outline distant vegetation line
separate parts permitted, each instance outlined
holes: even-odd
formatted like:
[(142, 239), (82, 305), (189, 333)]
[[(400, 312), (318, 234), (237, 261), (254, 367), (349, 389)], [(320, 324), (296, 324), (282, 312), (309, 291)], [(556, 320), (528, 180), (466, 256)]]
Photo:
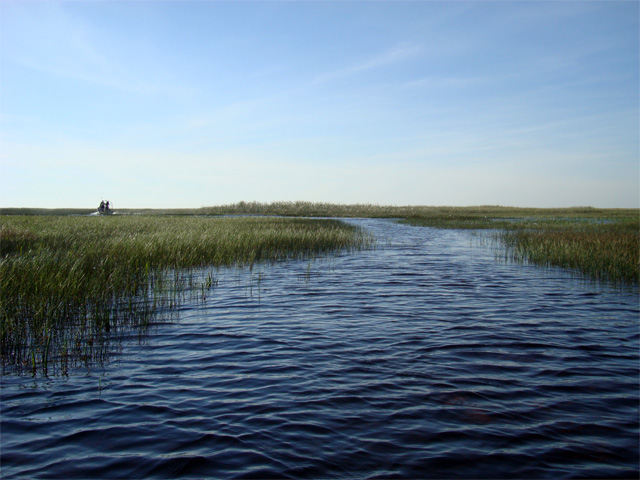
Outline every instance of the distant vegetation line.
[[(317, 202), (294, 201), (292, 202), (245, 202), (196, 208), (157, 209), (151, 208), (115, 208), (116, 212), (123, 214), (164, 215), (266, 215), (320, 217), (366, 218), (443, 218), (449, 216), (467, 215), (474, 218), (489, 216), (497, 218), (536, 216), (599, 217), (603, 215), (611, 217), (640, 215), (640, 209), (601, 209), (592, 207), (544, 208), (515, 207), (491, 205), (461, 207), (449, 206), (389, 206), (374, 204), (341, 204)], [(0, 215), (86, 215), (96, 212), (95, 208), (0, 208)]]
[[(292, 218), (263, 218), (255, 216), (304, 217), (352, 217), (391, 218), (418, 227), (493, 230), (505, 257), (516, 261), (564, 267), (596, 279), (613, 283), (638, 285), (640, 277), (640, 209), (600, 209), (584, 207), (550, 209), (491, 206), (453, 207), (354, 205), (303, 202), (241, 203), (193, 209), (148, 210), (116, 209), (119, 214), (100, 218), (86, 216), (96, 211), (91, 209), (0, 209), (0, 351), (3, 365), (16, 365), (46, 374), (50, 364), (65, 373), (71, 364), (105, 361), (109, 338), (126, 326), (145, 326), (158, 308), (172, 308), (179, 304), (185, 291), (204, 296), (215, 284), (214, 272), (197, 281), (189, 272), (196, 268), (227, 265), (252, 265), (257, 262), (309, 257), (336, 250), (367, 248), (375, 241), (366, 233), (341, 221)], [(248, 215), (253, 217), (228, 218), (223, 215)]]
[[(373, 204), (343, 204), (296, 201), (292, 202), (244, 202), (191, 209), (116, 209), (116, 213), (128, 215), (175, 216), (195, 216), (254, 215), (296, 217), (381, 218), (394, 218), (411, 225), (441, 228), (472, 229), (490, 229), (502, 232), (497, 235), (507, 254), (515, 260), (532, 262), (543, 265), (555, 265), (573, 269), (595, 278), (614, 282), (639, 283), (640, 209), (602, 209), (591, 207), (549, 208), (530, 208), (489, 205), (464, 207), (442, 206), (389, 206)], [(95, 213), (95, 209), (27, 209), (5, 208), (0, 210), (0, 215), (84, 215)]]

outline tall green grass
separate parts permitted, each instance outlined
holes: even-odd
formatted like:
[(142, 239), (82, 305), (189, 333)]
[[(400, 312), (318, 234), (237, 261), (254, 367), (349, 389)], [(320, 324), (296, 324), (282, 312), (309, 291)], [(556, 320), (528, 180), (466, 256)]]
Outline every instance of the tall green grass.
[(401, 220), (412, 225), (442, 228), (497, 230), (496, 237), (506, 258), (520, 262), (529, 262), (545, 266), (557, 266), (573, 270), (591, 278), (616, 284), (638, 284), (640, 280), (640, 217), (637, 209), (605, 209), (582, 208), (558, 209), (532, 209), (481, 208), (471, 209), (424, 211)]
[[(117, 208), (117, 212), (123, 214), (166, 215), (180, 216), (199, 215), (254, 215), (316, 217), (373, 218), (401, 218), (418, 225), (431, 225), (446, 228), (475, 228), (495, 219), (530, 218), (568, 218), (597, 219), (604, 218), (608, 219), (638, 217), (639, 209), (599, 209), (591, 207), (549, 208), (525, 208), (491, 205), (466, 207), (444, 206), (396, 206), (373, 204), (342, 204), (315, 202), (296, 201), (263, 203), (257, 202), (244, 202), (191, 209), (187, 208), (177, 209), (139, 209)], [(95, 212), (96, 208), (76, 209), (0, 208), (0, 215), (58, 215), (85, 214)]]
[(638, 284), (640, 280), (640, 222), (626, 221), (600, 224), (580, 222), (582, 223), (539, 226), (535, 228), (521, 228), (501, 231), (498, 236), (505, 250), (505, 256), (517, 261), (549, 266), (558, 266), (576, 271), (595, 279), (617, 284)]
[[(358, 229), (337, 221), (275, 218), (226, 218), (119, 216), (97, 217), (40, 216), (0, 216), (0, 350), (3, 365), (16, 365), (46, 373), (50, 367), (65, 371), (72, 362), (88, 363), (106, 354), (105, 344), (123, 326), (144, 326), (159, 306), (172, 308), (180, 302), (182, 291), (194, 287), (188, 274), (191, 269), (207, 266), (251, 266), (255, 263), (309, 257), (337, 250), (363, 248), (372, 240)], [(214, 282), (210, 275), (206, 282), (210, 287)]]
[(240, 202), (235, 204), (207, 207), (198, 210), (199, 213), (216, 215), (229, 214), (244, 214), (318, 217), (356, 217), (395, 218), (412, 225), (439, 228), (470, 229), (489, 229), (498, 231), (497, 237), (507, 257), (517, 261), (556, 266), (573, 269), (593, 278), (614, 283), (628, 283), (635, 284), (639, 283), (640, 223), (640, 211), (636, 209), (599, 209), (591, 207), (551, 208), (523, 208), (499, 206), (454, 207), (450, 206), (385, 206), (370, 204), (345, 205), (325, 203), (301, 202), (276, 202), (270, 203)]
[(591, 207), (551, 208), (524, 208), (486, 205), (467, 207), (443, 206), (395, 206), (372, 204), (340, 204), (296, 201), (298, 202), (273, 202), (269, 203), (249, 202), (241, 202), (226, 205), (203, 207), (194, 211), (181, 210), (176, 212), (184, 214), (190, 213), (212, 215), (270, 215), (316, 217), (402, 218), (420, 224), (427, 222), (435, 222), (439, 226), (454, 225), (450, 222), (458, 222), (457, 228), (464, 228), (463, 222), (469, 219), (479, 223), (491, 219), (499, 219), (536, 217), (599, 218), (603, 216), (614, 217), (638, 215), (638, 209), (598, 209)]
[[(239, 202), (235, 204), (194, 209), (148, 210), (146, 215), (117, 215), (106, 217), (72, 216), (67, 214), (94, 210), (2, 209), (0, 217), (0, 353), (3, 365), (16, 365), (46, 373), (49, 366), (65, 371), (71, 363), (96, 361), (107, 355), (109, 342), (125, 327), (146, 325), (159, 308), (171, 308), (179, 304), (185, 291), (209, 288), (216, 283), (211, 273), (201, 285), (194, 285), (190, 269), (206, 266), (243, 265), (312, 256), (336, 250), (366, 247), (372, 240), (361, 232), (340, 222), (294, 218), (201, 217), (197, 215), (277, 215), (285, 217), (361, 217), (394, 218), (413, 225), (447, 228), (494, 229), (506, 257), (518, 261), (562, 266), (608, 282), (639, 284), (640, 218), (638, 209), (597, 209), (589, 207), (562, 209), (540, 209), (493, 206), (459, 207), (385, 206), (367, 204), (349, 205), (303, 202), (276, 202), (268, 204)], [(142, 213), (138, 210), (120, 210), (121, 213)]]

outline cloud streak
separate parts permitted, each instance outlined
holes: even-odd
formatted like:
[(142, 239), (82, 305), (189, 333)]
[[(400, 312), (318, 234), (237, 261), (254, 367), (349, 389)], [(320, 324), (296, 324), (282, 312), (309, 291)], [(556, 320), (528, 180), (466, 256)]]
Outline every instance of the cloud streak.
[(191, 89), (167, 83), (166, 79), (171, 77), (167, 71), (160, 71), (153, 69), (141, 69), (134, 64), (136, 60), (131, 52), (138, 52), (138, 56), (154, 57), (154, 52), (146, 51), (135, 43), (135, 38), (131, 37), (124, 39), (126, 47), (110, 32), (95, 27), (91, 21), (65, 11), (63, 3), (47, 2), (38, 4), (38, 8), (21, 9), (19, 4), (11, 3), (4, 14), (11, 18), (11, 22), (3, 21), (3, 58), (21, 66), (44, 74), (137, 94), (151, 95), (158, 94), (185, 95), (191, 93)]
[(78, 2), (50, 3), (1, 0), (2, 80), (0, 206), (49, 204), (64, 193), (78, 205), (94, 204), (96, 192), (122, 205), (195, 206), (241, 200), (306, 200), (403, 204), (451, 204), (492, 203), (539, 206), (550, 205), (638, 206), (638, 5), (630, 2), (563, 3), (559, 13), (556, 3), (534, 5), (509, 2), (449, 4), (445, 2), (376, 2), (375, 6), (349, 2), (298, 2), (277, 4), (222, 2)]
[(360, 74), (376, 69), (383, 68), (413, 57), (421, 53), (422, 49), (419, 45), (403, 43), (382, 52), (377, 55), (367, 59), (342, 68), (320, 74), (313, 79), (311, 83), (313, 85), (326, 83)]

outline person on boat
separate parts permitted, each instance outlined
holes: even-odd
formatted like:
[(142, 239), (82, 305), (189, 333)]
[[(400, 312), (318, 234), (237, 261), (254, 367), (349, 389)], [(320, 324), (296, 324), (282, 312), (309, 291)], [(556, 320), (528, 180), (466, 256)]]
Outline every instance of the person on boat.
[(105, 204), (103, 200), (102, 200), (99, 207), (98, 211), (101, 212), (103, 212), (105, 207)]
[(106, 212), (108, 213), (110, 209), (110, 203), (108, 200), (106, 203)]

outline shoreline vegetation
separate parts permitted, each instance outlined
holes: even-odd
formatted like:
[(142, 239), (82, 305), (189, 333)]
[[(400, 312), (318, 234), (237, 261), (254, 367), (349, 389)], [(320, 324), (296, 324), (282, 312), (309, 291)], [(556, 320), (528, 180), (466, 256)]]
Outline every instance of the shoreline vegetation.
[[(352, 218), (392, 218), (412, 225), (439, 228), (494, 230), (496, 240), (503, 249), (505, 258), (521, 262), (529, 262), (545, 266), (557, 266), (573, 270), (596, 280), (619, 284), (638, 284), (640, 279), (640, 209), (601, 209), (590, 207), (552, 208), (524, 208), (497, 206), (454, 207), (402, 206), (385, 206), (369, 204), (340, 204), (305, 202), (246, 202), (193, 209), (120, 209), (116, 212), (121, 215), (150, 216), (262, 216)], [(88, 215), (95, 213), (95, 209), (56, 209), (0, 208), (0, 216), (27, 215), (59, 216), (64, 215)]]
[[(71, 365), (106, 361), (110, 348), (109, 342), (132, 327), (144, 330), (153, 319), (156, 312), (170, 312), (179, 306), (185, 294), (204, 299), (216, 282), (216, 268), (230, 266), (251, 268), (258, 263), (268, 263), (291, 259), (305, 259), (333, 252), (365, 248), (373, 245), (373, 239), (360, 229), (336, 220), (251, 217), (231, 218), (225, 217), (125, 216), (75, 216), (63, 215), (7, 216), (0, 216), (0, 350), (3, 368), (9, 365), (35, 373), (67, 373)], [(193, 273), (207, 268), (205, 277)]]
[[(640, 219), (640, 209), (620, 208), (601, 209), (588, 206), (580, 206), (564, 208), (537, 208), (490, 205), (464, 207), (442, 206), (389, 206), (373, 204), (340, 204), (298, 201), (294, 202), (275, 202), (267, 203), (242, 201), (232, 204), (194, 208), (155, 209), (151, 208), (114, 208), (117, 213), (125, 215), (219, 216), (230, 215), (323, 217), (354, 218), (422, 218), (442, 220), (481, 220), (491, 218), (589, 218), (604, 219), (631, 218)], [(0, 216), (9, 215), (88, 215), (96, 213), (96, 208), (0, 208)], [(481, 228), (471, 225), (465, 226), (460, 222), (455, 228)]]
[[(116, 215), (94, 217), (95, 209), (0, 209), (0, 350), (4, 372), (8, 365), (36, 374), (67, 373), (70, 366), (107, 361), (111, 341), (133, 328), (146, 329), (158, 310), (172, 311), (187, 294), (204, 297), (216, 285), (215, 268), (223, 266), (247, 266), (290, 259), (307, 258), (338, 251), (371, 248), (375, 241), (363, 231), (334, 219), (319, 219), (314, 217), (354, 218), (389, 218), (419, 227), (491, 230), (506, 259), (567, 268), (594, 279), (620, 285), (638, 285), (640, 258), (640, 209), (598, 209), (590, 207), (547, 209), (492, 206), (466, 207), (440, 207), (353, 205), (303, 202), (241, 203), (195, 209), (116, 209)], [(205, 268), (210, 272), (197, 279), (192, 272)]]

